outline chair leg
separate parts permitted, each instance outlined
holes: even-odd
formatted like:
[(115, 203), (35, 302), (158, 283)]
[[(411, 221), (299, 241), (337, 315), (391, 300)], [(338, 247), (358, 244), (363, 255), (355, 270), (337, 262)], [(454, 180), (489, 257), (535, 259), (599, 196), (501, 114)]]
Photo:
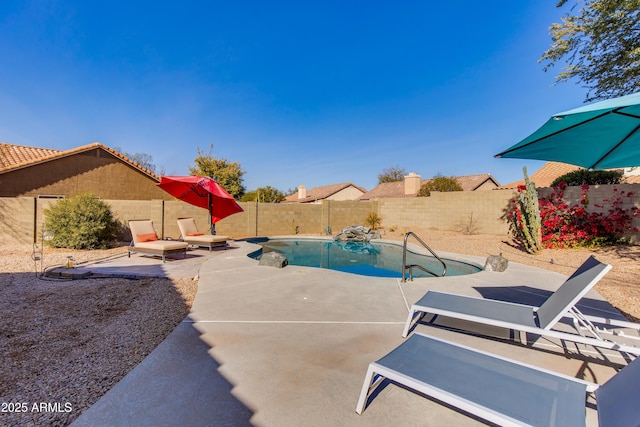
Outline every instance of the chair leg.
[(375, 372), (373, 370), (373, 366), (369, 365), (364, 381), (360, 396), (356, 408), (356, 413), (360, 415), (365, 409), (368, 398), (372, 391), (375, 387), (372, 385)]
[[(405, 327), (403, 331), (402, 337), (405, 338), (407, 337), (409, 332), (413, 325), (414, 325), (423, 317), (425, 313), (415, 309), (412, 307), (410, 312), (409, 312), (407, 320), (405, 324)], [(414, 320), (415, 317), (415, 322)]]
[(519, 341), (522, 345), (526, 346), (527, 344), (527, 333), (523, 331), (515, 330), (515, 329), (511, 331), (513, 331), (514, 339), (515, 340)]

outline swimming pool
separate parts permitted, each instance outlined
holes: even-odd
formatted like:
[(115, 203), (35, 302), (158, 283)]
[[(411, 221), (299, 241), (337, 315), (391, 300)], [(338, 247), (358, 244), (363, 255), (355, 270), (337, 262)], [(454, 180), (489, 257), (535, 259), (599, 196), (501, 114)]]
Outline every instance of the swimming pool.
[[(258, 260), (263, 252), (277, 251), (283, 254), (287, 259), (290, 265), (324, 268), (350, 273), (368, 276), (400, 278), (402, 273), (402, 246), (398, 244), (378, 242), (346, 242), (311, 239), (267, 239), (253, 241), (263, 248), (249, 255)], [(447, 267), (446, 276), (452, 276), (472, 274), (480, 271), (480, 267), (467, 263), (449, 259), (443, 259)], [(422, 255), (407, 251), (407, 264), (419, 264), (438, 274), (442, 273), (442, 265), (432, 256)], [(414, 277), (432, 277), (434, 276), (414, 268)]]

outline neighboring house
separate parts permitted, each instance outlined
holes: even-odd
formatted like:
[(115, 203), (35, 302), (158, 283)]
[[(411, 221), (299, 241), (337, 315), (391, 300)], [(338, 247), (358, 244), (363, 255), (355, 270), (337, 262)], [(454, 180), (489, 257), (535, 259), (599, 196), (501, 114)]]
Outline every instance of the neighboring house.
[[(584, 168), (574, 165), (557, 162), (548, 162), (544, 164), (539, 169), (529, 176), (530, 181), (535, 184), (536, 188), (541, 188), (550, 187), (553, 182), (559, 177), (566, 174)], [(640, 168), (625, 168), (623, 171), (623, 183), (633, 184), (640, 183)], [(501, 186), (500, 188), (516, 188), (525, 184), (524, 179)]]
[(70, 196), (85, 192), (91, 192), (103, 199), (138, 200), (164, 199), (170, 201), (174, 198), (156, 186), (160, 179), (153, 172), (138, 165), (116, 151), (98, 142), (68, 150), (59, 150), (0, 143), (0, 197), (17, 197), (21, 196), (48, 197)]
[(324, 200), (355, 200), (366, 193), (366, 189), (355, 185), (349, 182), (316, 187), (307, 190), (305, 185), (300, 185), (297, 192), (286, 197), (283, 203), (320, 203)]
[[(554, 180), (559, 177), (582, 168), (578, 166), (559, 162), (546, 162), (540, 169), (529, 175), (529, 180), (535, 184), (536, 188), (550, 187)], [(523, 179), (501, 186), (502, 189), (516, 188), (525, 185), (524, 177)]]
[[(401, 181), (382, 183), (360, 197), (359, 200), (369, 200), (387, 198), (416, 197), (419, 190), (424, 184), (428, 183), (431, 179), (422, 180), (420, 176), (413, 172), (411, 172)], [(491, 190), (499, 187), (498, 181), (489, 174), (475, 174), (477, 175), (458, 176), (450, 177), (456, 179), (464, 191), (478, 191)]]

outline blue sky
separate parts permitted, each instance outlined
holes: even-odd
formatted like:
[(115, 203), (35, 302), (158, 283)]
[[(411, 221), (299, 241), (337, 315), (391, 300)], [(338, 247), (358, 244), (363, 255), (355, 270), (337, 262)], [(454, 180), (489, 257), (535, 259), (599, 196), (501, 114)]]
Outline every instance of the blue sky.
[(399, 167), (423, 176), (492, 173), (501, 184), (521, 179), (524, 165), (532, 174), (543, 162), (492, 158), (542, 125), (551, 114), (582, 105), (587, 90), (572, 82), (554, 85), (555, 70), (545, 73), (538, 59), (551, 43), (548, 27), (566, 12), (551, 1), (385, 1), (138, 1), (2, 0), (0, 7), (0, 142), (67, 150), (96, 141), (128, 152), (151, 154), (154, 163), (169, 175), (187, 175), (198, 146), (218, 157), (241, 163), (247, 190), (268, 185), (285, 191), (304, 183), (308, 188), (347, 181), (372, 189), (377, 183), (377, 176), (384, 168)]

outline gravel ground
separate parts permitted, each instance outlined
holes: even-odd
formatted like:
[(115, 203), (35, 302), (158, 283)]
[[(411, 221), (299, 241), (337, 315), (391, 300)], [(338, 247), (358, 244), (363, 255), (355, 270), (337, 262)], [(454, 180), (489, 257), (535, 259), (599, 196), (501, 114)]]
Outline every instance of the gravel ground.
[[(94, 279), (69, 281), (43, 280), (36, 277), (36, 267), (31, 257), (32, 247), (0, 247), (0, 353), (2, 357), (0, 370), (0, 426), (66, 426), (87, 409), (150, 353), (188, 314), (197, 290), (197, 282), (192, 280), (144, 279), (137, 280), (117, 279)], [(62, 265), (71, 254), (77, 264), (126, 251), (124, 247), (106, 251), (83, 251), (57, 250), (47, 248), (44, 253), (46, 266)]]
[[(189, 313), (197, 288), (197, 282), (193, 280), (145, 279), (136, 280), (116, 279), (94, 279), (67, 281), (42, 280), (35, 275), (40, 269), (31, 259), (31, 246), (0, 247), (0, 352), (2, 359), (0, 368), (0, 425), (17, 426), (67, 425), (95, 402), (153, 350)], [(613, 269), (595, 288), (631, 320), (640, 319), (640, 246), (624, 246), (595, 250), (545, 250), (536, 255), (525, 254), (508, 236), (482, 235), (465, 235), (455, 232), (428, 230), (413, 230), (435, 250), (482, 256), (501, 254), (510, 261), (570, 274), (592, 253), (601, 261), (614, 265)], [(47, 267), (64, 264), (67, 255), (72, 255), (77, 265), (127, 251), (125, 247), (101, 251), (80, 251), (45, 249), (45, 263)], [(383, 238), (402, 240), (402, 232), (383, 232)]]

